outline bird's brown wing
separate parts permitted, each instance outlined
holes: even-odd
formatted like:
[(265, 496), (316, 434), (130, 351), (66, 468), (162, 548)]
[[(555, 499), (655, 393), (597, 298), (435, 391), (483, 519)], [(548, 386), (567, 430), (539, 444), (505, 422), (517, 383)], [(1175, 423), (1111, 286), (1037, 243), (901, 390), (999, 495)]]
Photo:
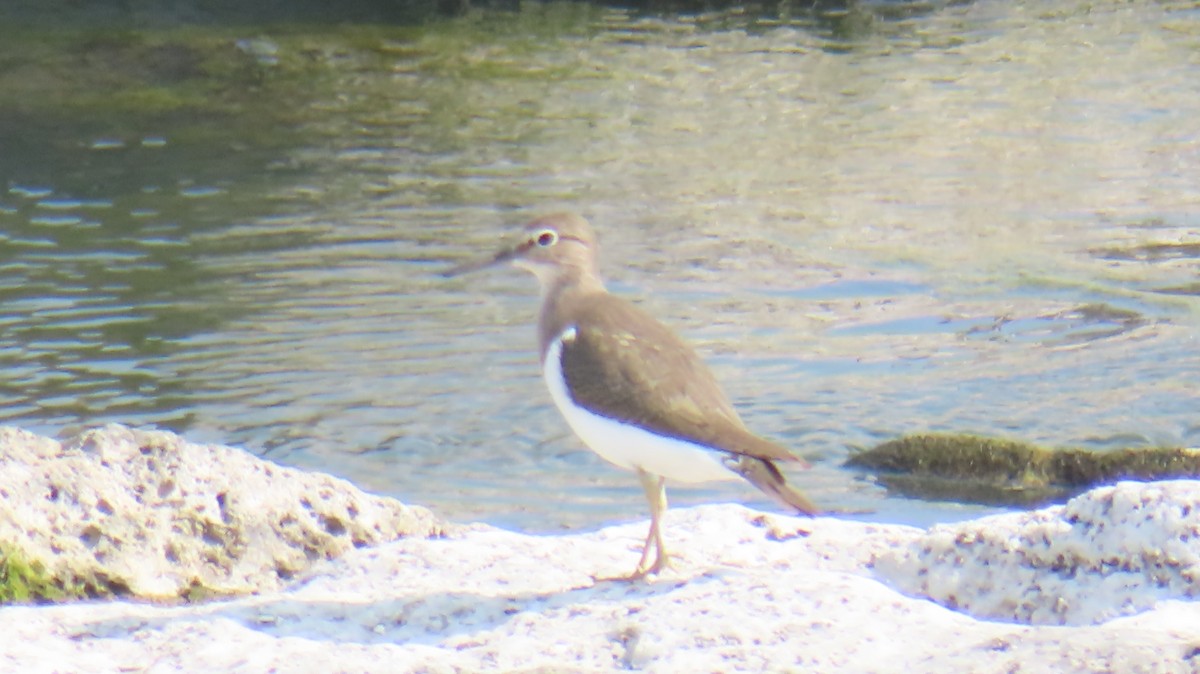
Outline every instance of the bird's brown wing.
[(581, 310), (565, 317), (564, 323), (575, 328), (574, 338), (564, 341), (561, 354), (564, 377), (576, 403), (604, 416), (640, 425), (657, 433), (738, 454), (769, 460), (799, 461), (795, 456), (780, 446), (748, 432), (706, 365), (687, 344), (651, 316), (618, 297), (605, 294), (590, 299)]

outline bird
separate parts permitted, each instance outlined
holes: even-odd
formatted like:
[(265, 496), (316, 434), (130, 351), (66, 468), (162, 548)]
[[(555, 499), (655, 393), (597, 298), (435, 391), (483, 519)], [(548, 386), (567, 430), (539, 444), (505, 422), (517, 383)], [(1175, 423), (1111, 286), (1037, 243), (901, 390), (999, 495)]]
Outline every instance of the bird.
[(444, 277), (454, 277), (507, 263), (532, 273), (540, 283), (541, 303), (538, 324), (539, 352), (543, 376), (555, 406), (584, 445), (611, 464), (636, 473), (650, 508), (650, 525), (637, 566), (624, 580), (638, 580), (673, 567), (663, 538), (662, 521), (667, 508), (666, 481), (689, 483), (744, 479), (788, 510), (811, 516), (822, 512), (803, 492), (789, 484), (776, 463), (787, 462), (807, 467), (807, 463), (784, 447), (749, 431), (710, 371), (695, 351), (666, 325), (627, 300), (608, 292), (598, 270), (598, 243), (590, 223), (575, 213), (557, 213), (538, 217), (525, 225), (515, 240), (488, 257), (459, 264), (441, 272)]

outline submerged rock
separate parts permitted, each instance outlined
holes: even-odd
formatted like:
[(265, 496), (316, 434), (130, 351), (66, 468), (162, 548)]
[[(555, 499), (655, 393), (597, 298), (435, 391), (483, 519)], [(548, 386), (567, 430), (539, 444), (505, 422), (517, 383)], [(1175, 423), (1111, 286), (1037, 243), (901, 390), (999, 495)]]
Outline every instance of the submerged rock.
[(874, 471), (879, 482), (889, 489), (910, 497), (1005, 505), (1040, 505), (1063, 501), (1090, 488), (1126, 479), (1153, 480), (1200, 477), (1200, 450), (1151, 447), (1101, 451), (1072, 448), (1048, 449), (1028, 443), (963, 434), (916, 434), (885, 442), (852, 456), (845, 462), (846, 466)]
[(349, 550), (409, 536), (427, 537), (443, 534), (446, 526), (424, 508), (406, 506), (395, 500), (366, 494), (344, 480), (276, 465), (233, 447), (193, 444), (170, 432), (137, 430), (110, 424), (63, 443), (13, 427), (0, 427), (0, 541), (9, 551), (2, 556), (43, 571), (70, 595), (100, 597), (119, 595), (166, 600), (275, 590), (316, 561), (336, 558)]

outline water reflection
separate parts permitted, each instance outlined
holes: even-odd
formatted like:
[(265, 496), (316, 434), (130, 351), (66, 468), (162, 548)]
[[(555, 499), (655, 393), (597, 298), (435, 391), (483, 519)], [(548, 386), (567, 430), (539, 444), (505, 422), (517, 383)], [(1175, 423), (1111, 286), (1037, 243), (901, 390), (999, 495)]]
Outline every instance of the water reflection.
[[(865, 517), (920, 523), (979, 511), (885, 498), (881, 490), (836, 467), (851, 448), (922, 430), (975, 431), (1059, 445), (1199, 444), (1195, 284), (1200, 121), (1188, 6), (1060, 3), (1044, 9), (988, 4), (943, 8), (849, 35), (728, 15), (669, 21), (557, 4), (420, 31), (367, 27), (317, 35), (262, 28), (213, 40), (266, 70), (238, 82), (270, 82), (302, 56), (313, 70), (311, 88), (279, 94), (287, 124), (267, 114), (148, 115), (108, 128), (88, 118), (71, 127), (0, 112), (0, 171), (0, 358), (4, 420), (51, 432), (107, 421), (162, 425), (200, 439), (237, 443), (282, 462), (326, 470), (452, 516), (543, 530), (641, 516), (637, 483), (580, 448), (547, 403), (534, 354), (535, 287), (524, 275), (501, 272), (448, 282), (433, 275), (446, 263), (493, 248), (495, 236), (532, 214), (565, 207), (586, 213), (602, 234), (604, 268), (615, 291), (637, 298), (704, 351), (751, 427), (795, 447), (819, 467), (794, 479), (823, 503), (875, 512)], [(768, 508), (750, 489), (717, 485), (672, 494), (678, 503), (733, 499)], [(225, 100), (254, 100), (241, 89)]]
[[(6, 376), (3, 385), (9, 419), (68, 428), (113, 418), (185, 428), (194, 417), (189, 402), (196, 384), (163, 366), (168, 358), (189, 348), (191, 338), (218, 329), (252, 309), (239, 295), (227, 296), (204, 259), (231, 254), (230, 205), (244, 206), (259, 195), (237, 193), (234, 175), (225, 175), (210, 164), (208, 147), (195, 157), (186, 147), (170, 147), (154, 138), (135, 146), (91, 142), (68, 152), (46, 138), (47, 150), (32, 157), (28, 173), (13, 165), (18, 158), (9, 154), (5, 163), (10, 176), (0, 219), (5, 234), (0, 239), (0, 277), (4, 289), (2, 325)], [(285, 240), (261, 231), (237, 252), (268, 252), (305, 243), (296, 237)], [(255, 218), (262, 209), (234, 209), (238, 217)], [(197, 182), (205, 174), (214, 182)], [(236, 160), (224, 164), (236, 171)]]

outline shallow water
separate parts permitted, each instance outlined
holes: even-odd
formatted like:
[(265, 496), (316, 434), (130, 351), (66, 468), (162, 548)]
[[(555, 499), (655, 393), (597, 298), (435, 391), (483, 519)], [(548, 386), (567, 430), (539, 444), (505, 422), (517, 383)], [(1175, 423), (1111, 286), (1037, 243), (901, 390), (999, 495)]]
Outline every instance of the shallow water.
[[(921, 524), (979, 514), (983, 508), (897, 499), (839, 465), (851, 449), (922, 430), (968, 431), (1064, 446), (1200, 445), (1200, 310), (1200, 11), (1194, 3), (976, 3), (900, 20), (878, 19), (851, 35), (727, 14), (668, 21), (562, 5), (460, 20), (450, 30), (214, 28), (219, 42), (255, 55), (269, 81), (274, 55), (300, 54), (318, 64), (312, 90), (287, 100), (294, 118), (263, 133), (263, 118), (158, 115), (107, 122), (82, 113), (44, 125), (18, 104), (0, 116), (0, 367), (4, 368), (2, 421), (57, 435), (106, 421), (163, 426), (197, 439), (237, 444), (279, 462), (324, 470), (452, 517), (544, 532), (645, 516), (637, 481), (582, 449), (548, 403), (535, 355), (536, 284), (514, 269), (445, 281), (435, 271), (488, 249), (532, 214), (578, 210), (597, 225), (610, 289), (637, 300), (684, 334), (706, 356), (751, 428), (786, 443), (816, 465), (794, 477), (819, 502), (877, 520)], [(676, 504), (732, 500), (770, 508), (751, 488), (730, 484), (671, 491)]]

